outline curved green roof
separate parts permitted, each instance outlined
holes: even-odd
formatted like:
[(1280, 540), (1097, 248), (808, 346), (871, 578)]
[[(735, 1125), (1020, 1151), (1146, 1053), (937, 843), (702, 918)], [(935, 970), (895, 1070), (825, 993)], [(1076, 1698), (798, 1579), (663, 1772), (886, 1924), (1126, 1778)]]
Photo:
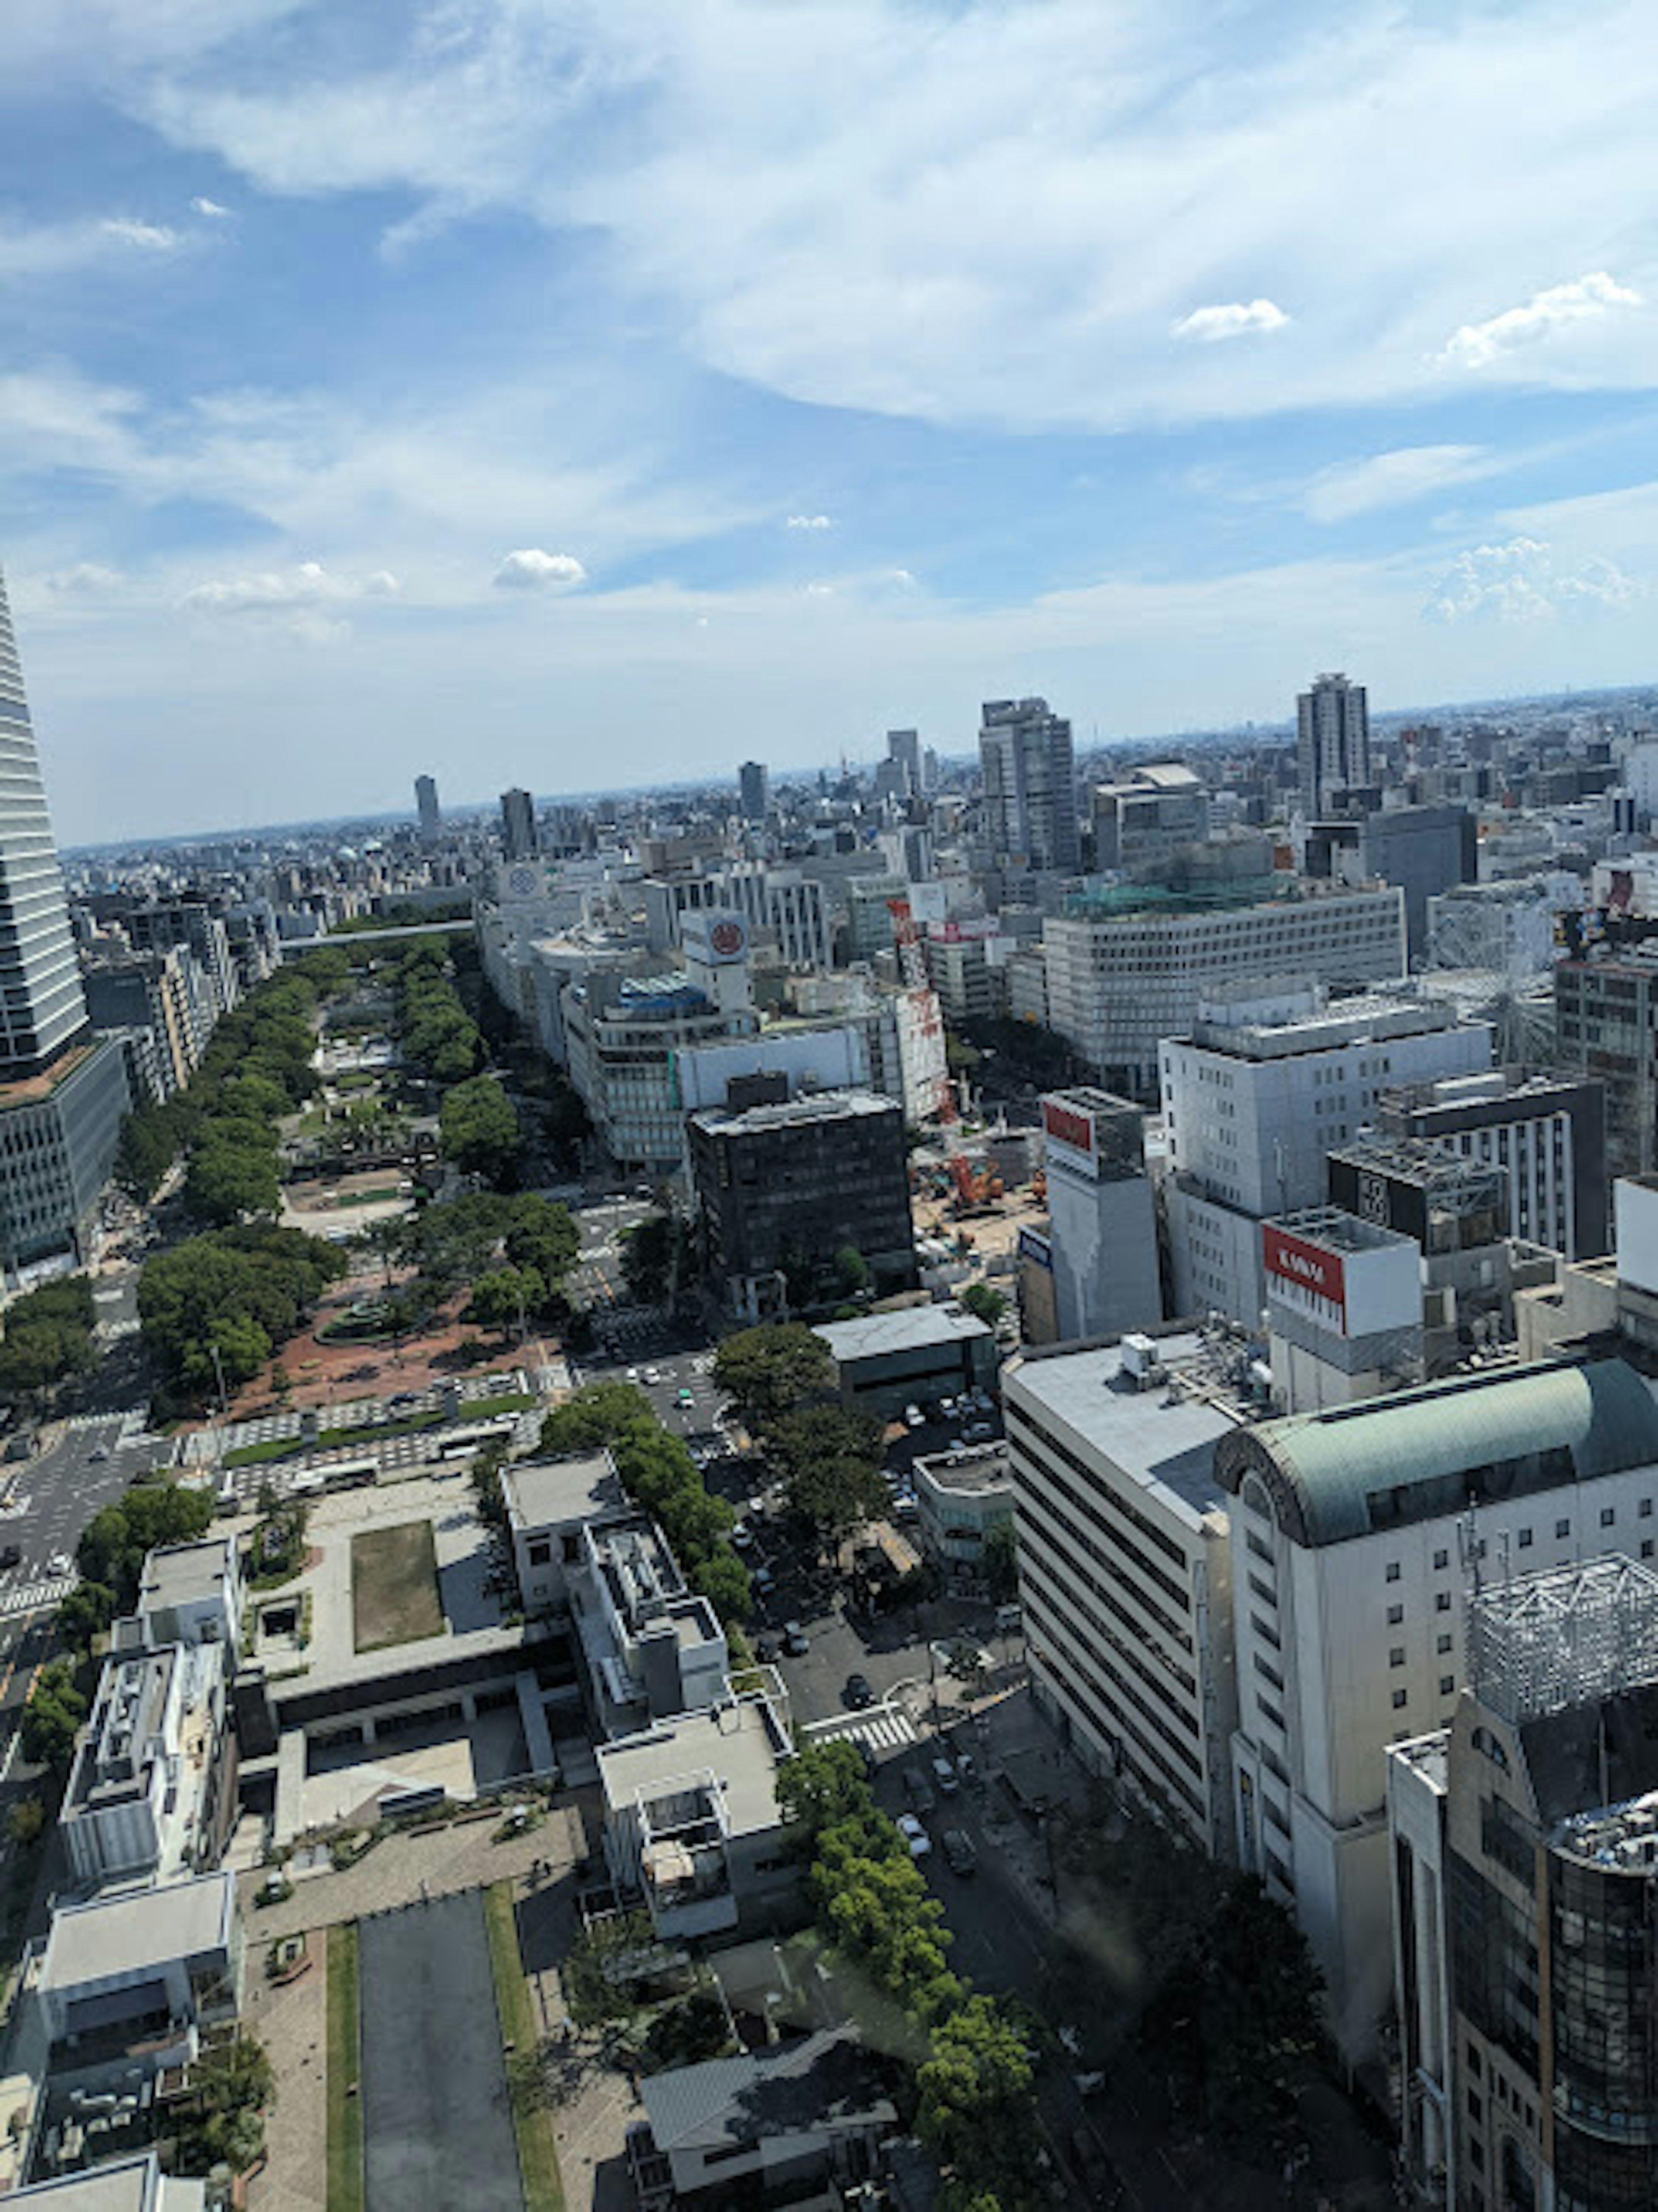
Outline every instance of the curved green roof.
[(1658, 1402), (1634, 1368), (1616, 1359), (1581, 1364), (1550, 1363), (1503, 1373), (1471, 1376), (1315, 1414), (1296, 1416), (1233, 1432), (1217, 1450), (1217, 1473), (1234, 1493), (1248, 1472), (1260, 1474), (1274, 1499), (1279, 1520), (1300, 1542), (1315, 1546), (1340, 1542), (1463, 1510), (1470, 1502), (1490, 1503), (1658, 1462)]

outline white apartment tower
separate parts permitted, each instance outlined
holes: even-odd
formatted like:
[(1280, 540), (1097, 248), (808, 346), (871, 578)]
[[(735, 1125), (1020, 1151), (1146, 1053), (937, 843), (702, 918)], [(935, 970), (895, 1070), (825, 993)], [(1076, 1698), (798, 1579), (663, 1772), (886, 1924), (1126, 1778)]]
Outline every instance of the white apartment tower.
[(1365, 687), (1350, 684), (1344, 673), (1318, 675), (1311, 690), (1297, 696), (1297, 757), (1300, 804), (1308, 819), (1320, 819), (1333, 810), (1336, 794), (1367, 785), (1370, 780), (1370, 733)]
[(996, 861), (1033, 871), (1074, 873), (1080, 866), (1080, 837), (1072, 727), (1068, 720), (1052, 714), (1045, 699), (1035, 697), (1023, 700), (987, 702), (983, 705), (980, 743), (987, 839)]

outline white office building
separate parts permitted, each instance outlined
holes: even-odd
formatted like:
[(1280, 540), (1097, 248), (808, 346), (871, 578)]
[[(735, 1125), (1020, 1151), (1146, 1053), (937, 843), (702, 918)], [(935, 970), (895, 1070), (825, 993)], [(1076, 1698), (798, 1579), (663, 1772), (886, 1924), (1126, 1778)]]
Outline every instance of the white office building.
[(1060, 1341), (1102, 1337), (1157, 1325), (1163, 1312), (1155, 1201), (1145, 1165), (1143, 1111), (1131, 1102), (1084, 1086), (1047, 1095), (1042, 1103), (1055, 1326)]
[(1169, 893), (1156, 906), (1130, 889), (1077, 904), (1072, 915), (1046, 921), (1043, 939), (1048, 1023), (1112, 1088), (1146, 1100), (1157, 1096), (1161, 1041), (1190, 1033), (1206, 994), (1218, 981), (1235, 977), (1315, 977), (1337, 988), (1397, 979), (1406, 971), (1403, 893), (1392, 886), (1276, 896), (1265, 885), (1260, 895), (1230, 905)]
[(1658, 1542), (1658, 1406), (1646, 1381), (1622, 1360), (1552, 1364), (1454, 1379), (1362, 1404), (1229, 1431), (1215, 1451), (1215, 1475), (1230, 1498), (1230, 1567), (1239, 1719), (1232, 1751), (1237, 1854), (1295, 1913), (1325, 1977), (1332, 2031), (1351, 2062), (1375, 2054), (1390, 1996), (1391, 1948), (1386, 1802), (1388, 1748), (1448, 1722), (1465, 1678), (1464, 1598), (1472, 1579), (1541, 1570), (1619, 1551), (1652, 1559)]
[(1263, 1298), (1259, 1224), (1266, 1218), (1319, 1205), (1326, 1200), (1326, 1152), (1375, 1124), (1384, 1091), (1489, 1069), (1493, 1035), (1488, 1024), (1459, 1024), (1446, 1006), (1366, 997), (1329, 1004), (1317, 983), (1290, 981), (1215, 988), (1199, 999), (1198, 1018), (1186, 1034), (1167, 1037), (1159, 1050), (1169, 1173), (1166, 1191), (1175, 1312), (1184, 1316), (1218, 1311), (1250, 1328), (1258, 1322)]
[(1196, 1334), (1132, 1335), (1108, 1348), (1033, 1355), (1003, 1368), (1003, 1396), (1015, 1508), (1021, 1591), (1034, 1689), (1084, 1765), (1167, 1808), (1218, 1858), (1233, 1856), (1229, 1736), (1236, 1717), (1226, 1499), (1215, 1477), (1215, 1451), (1236, 1417), (1177, 1381), (1201, 1363), (1206, 1347)]

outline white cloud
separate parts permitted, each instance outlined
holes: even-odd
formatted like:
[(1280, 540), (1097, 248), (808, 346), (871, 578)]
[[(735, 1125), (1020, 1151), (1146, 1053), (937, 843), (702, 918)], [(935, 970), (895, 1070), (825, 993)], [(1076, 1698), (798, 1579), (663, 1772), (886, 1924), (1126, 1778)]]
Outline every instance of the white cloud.
[(817, 532), (829, 531), (834, 527), (833, 519), (827, 514), (798, 514), (790, 515), (786, 520), (786, 527), (790, 531)]
[(137, 255), (164, 254), (174, 251), (182, 242), (178, 232), (125, 216), (49, 223), (30, 223), (0, 214), (0, 278), (54, 277), (97, 267), (112, 268)]
[(1423, 611), (1425, 620), (1442, 625), (1473, 621), (1515, 624), (1552, 620), (1569, 611), (1587, 606), (1622, 609), (1644, 595), (1645, 587), (1602, 556), (1588, 556), (1573, 568), (1562, 568), (1548, 543), (1521, 534), (1501, 543), (1484, 544), (1462, 552), (1437, 582)]
[(189, 204), (192, 212), (207, 218), (219, 220), (229, 218), (233, 213), (229, 208), (205, 196), (196, 196), (191, 198)]
[[(945, 422), (1101, 428), (1413, 398), (1442, 385), (1447, 332), (1467, 331), (1469, 268), (1497, 301), (1531, 300), (1539, 268), (1616, 270), (1619, 291), (1658, 284), (1658, 255), (1643, 223), (1658, 50), (1639, 0), (1421, 10), (1405, 40), (1388, 0), (1359, 0), (1337, 15), (1304, 9), (1270, 40), (1260, 12), (1165, 0), (1056, 0), (1029, 9), (916, 7), (906, 0), (720, 0), (665, 13), (654, 0), (476, 0), (407, 13), (349, 67), (302, 20), (280, 48), (230, 40), (191, 70), (151, 69), (128, 82), (125, 101), (179, 146), (210, 151), (270, 193), (388, 193), (405, 250), (468, 214), (501, 208), (592, 244), (607, 299), (646, 313), (698, 363), (801, 400)], [(1658, 383), (1658, 346), (1605, 346), (1586, 359), (1577, 343), (1527, 349), (1539, 374), (1617, 387)], [(1263, 342), (1293, 300), (1295, 345)], [(1265, 298), (1231, 296), (1236, 271), (1257, 272)]]
[(179, 234), (169, 228), (123, 216), (103, 219), (98, 226), (100, 233), (105, 237), (118, 243), (148, 252), (171, 252), (179, 244)]
[(48, 574), (44, 580), (46, 588), (54, 593), (73, 597), (100, 597), (122, 589), (127, 580), (119, 571), (97, 562), (80, 562), (68, 568)]
[(1338, 522), (1380, 508), (1401, 504), (1492, 473), (1506, 465), (1482, 446), (1442, 444), (1395, 449), (1322, 470), (1307, 486), (1302, 501), (1303, 510), (1315, 522)]
[(1270, 299), (1258, 298), (1249, 301), (1204, 306), (1177, 319), (1171, 327), (1172, 337), (1208, 343), (1279, 330), (1287, 325), (1291, 319)]
[(397, 577), (383, 570), (359, 577), (331, 573), (317, 562), (307, 562), (289, 569), (207, 581), (186, 592), (179, 604), (187, 611), (216, 616), (282, 618), (292, 633), (322, 641), (344, 634), (345, 626), (327, 611), (351, 603), (389, 599), (402, 589)]
[(1640, 306), (1643, 295), (1601, 270), (1538, 291), (1524, 304), (1503, 311), (1482, 322), (1461, 325), (1444, 347), (1442, 358), (1449, 365), (1483, 368), (1520, 349), (1532, 346), (1574, 325), (1599, 320), (1614, 309)]
[(525, 549), (507, 553), (491, 579), (497, 587), (525, 591), (561, 590), (577, 586), (586, 580), (586, 570), (580, 561), (568, 554), (548, 552), (541, 549)]

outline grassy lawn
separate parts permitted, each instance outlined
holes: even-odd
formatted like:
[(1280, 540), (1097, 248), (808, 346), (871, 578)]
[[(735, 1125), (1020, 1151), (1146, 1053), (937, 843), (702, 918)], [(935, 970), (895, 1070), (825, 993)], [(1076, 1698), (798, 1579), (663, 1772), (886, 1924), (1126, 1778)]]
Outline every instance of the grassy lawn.
[(354, 1923), (331, 1928), (326, 1936), (327, 2012), (326, 2042), (326, 2137), (327, 2203), (331, 2212), (362, 2212), (364, 2203), (363, 2125), (360, 2090), (360, 2032), (357, 1928)]
[[(533, 2054), (539, 2042), (534, 2003), (523, 1968), (509, 1881), (492, 1884), (484, 1893), (485, 1914), (501, 2037), (514, 2056)], [(514, 2093), (510, 2100), (526, 2212), (563, 2212), (564, 2198), (558, 2169), (550, 2113), (537, 2100)]]
[(351, 1550), (355, 1650), (361, 1653), (442, 1634), (445, 1624), (438, 1589), (434, 1535), (429, 1522), (421, 1521), (363, 1531), (353, 1536)]

